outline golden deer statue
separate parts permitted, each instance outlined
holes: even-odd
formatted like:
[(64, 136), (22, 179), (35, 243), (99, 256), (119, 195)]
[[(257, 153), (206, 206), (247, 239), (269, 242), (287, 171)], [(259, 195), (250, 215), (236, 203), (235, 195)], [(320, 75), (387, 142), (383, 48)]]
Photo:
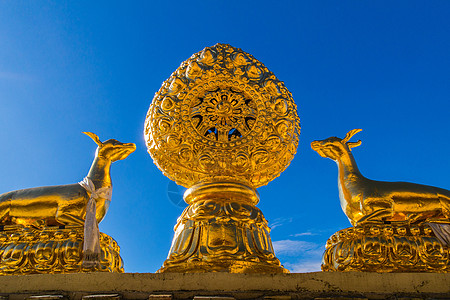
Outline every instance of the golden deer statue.
[[(369, 221), (381, 222), (388, 221), (406, 221), (410, 223), (425, 222), (450, 224), (450, 191), (435, 187), (405, 182), (388, 182), (376, 181), (365, 178), (360, 172), (350, 149), (361, 145), (361, 141), (349, 142), (350, 138), (362, 129), (354, 129), (347, 133), (344, 139), (333, 137), (311, 143), (311, 147), (323, 157), (327, 157), (335, 161), (338, 165), (338, 181), (340, 200), (342, 209), (353, 225)], [(449, 230), (448, 225), (445, 225), (444, 231)], [(448, 231), (445, 235), (449, 238)]]
[(8, 192), (0, 195), (0, 225), (5, 225), (20, 224), (26, 226), (33, 226), (38, 227), (60, 225), (74, 225), (83, 226), (86, 215), (86, 206), (91, 196), (95, 199), (95, 219), (99, 222), (103, 219), (109, 207), (112, 184), (110, 174), (111, 163), (118, 160), (122, 160), (128, 157), (136, 148), (135, 144), (131, 143), (122, 143), (114, 139), (110, 139), (102, 143), (96, 134), (88, 132), (83, 132), (95, 141), (98, 146), (95, 157), (88, 174), (83, 182), (66, 185), (39, 187)]

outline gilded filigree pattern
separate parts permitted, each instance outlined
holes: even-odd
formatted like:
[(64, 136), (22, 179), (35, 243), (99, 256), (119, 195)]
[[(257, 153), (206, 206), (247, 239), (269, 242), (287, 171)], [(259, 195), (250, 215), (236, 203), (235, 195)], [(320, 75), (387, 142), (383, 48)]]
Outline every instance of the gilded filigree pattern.
[(228, 45), (217, 44), (191, 56), (163, 84), (155, 96), (147, 114), (145, 129), (145, 136), (149, 152), (157, 165), (165, 175), (179, 184), (188, 187), (198, 182), (221, 176), (230, 177), (245, 181), (253, 187), (258, 187), (266, 184), (280, 174), (289, 164), (296, 152), (300, 130), (299, 120), (291, 93), (286, 88), (265, 66), (249, 54)]
[(103, 272), (124, 272), (122, 259), (119, 254), (120, 249), (116, 241), (109, 236), (103, 233), (100, 234), (101, 257), (99, 265), (94, 269), (83, 269), (81, 265), (83, 256), (82, 252), (84, 231), (83, 227), (67, 227), (63, 230), (57, 226), (40, 229), (36, 229), (16, 225), (18, 226), (6, 226), (0, 233), (0, 275), (13, 275), (43, 273), (67, 273), (90, 272), (94, 271)]
[(450, 249), (442, 245), (429, 226), (423, 223), (414, 225), (399, 222), (398, 224), (366, 224), (341, 230), (333, 235), (327, 242), (326, 249), (323, 258), (322, 271), (358, 271), (381, 272), (442, 272), (446, 273), (450, 271)]

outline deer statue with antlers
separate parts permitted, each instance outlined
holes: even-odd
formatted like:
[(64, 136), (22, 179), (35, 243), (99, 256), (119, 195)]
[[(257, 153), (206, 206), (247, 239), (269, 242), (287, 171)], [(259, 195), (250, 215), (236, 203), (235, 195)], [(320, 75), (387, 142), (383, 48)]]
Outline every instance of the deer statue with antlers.
[[(362, 129), (355, 129), (348, 132), (344, 139), (334, 137), (312, 142), (311, 146), (320, 156), (330, 158), (338, 164), (338, 183), (340, 200), (342, 209), (353, 225), (370, 221), (380, 222), (391, 221), (406, 221), (410, 223), (427, 222), (434, 224), (443, 224), (440, 228), (440, 234), (450, 242), (450, 205), (450, 191), (435, 187), (405, 182), (388, 182), (376, 181), (365, 178), (360, 172), (350, 149), (361, 145), (361, 141), (349, 142), (350, 138)], [(432, 227), (435, 232), (436, 225)]]
[(0, 225), (5, 225), (20, 224), (26, 226), (33, 226), (37, 227), (57, 225), (76, 225), (81, 226), (85, 225), (86, 208), (88, 201), (92, 196), (95, 200), (96, 208), (94, 212), (97, 222), (100, 222), (104, 217), (108, 209), (111, 196), (112, 184), (110, 174), (110, 167), (112, 162), (124, 159), (136, 149), (135, 143), (122, 143), (114, 139), (110, 139), (102, 143), (96, 134), (88, 132), (83, 132), (93, 139), (98, 146), (95, 158), (88, 174), (82, 182), (73, 184), (54, 186), (39, 187), (8, 192), (0, 195)]

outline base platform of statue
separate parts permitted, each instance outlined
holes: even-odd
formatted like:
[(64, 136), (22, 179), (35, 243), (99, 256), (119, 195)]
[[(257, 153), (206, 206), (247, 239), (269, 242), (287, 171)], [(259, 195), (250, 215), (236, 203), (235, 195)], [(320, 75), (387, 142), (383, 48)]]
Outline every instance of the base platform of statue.
[(233, 274), (222, 272), (198, 273), (120, 273), (97, 272), (91, 273), (57, 274), (41, 274), (10, 276), (0, 276), (0, 299), (7, 300), (142, 300), (184, 300), (188, 299), (201, 300), (301, 300), (347, 300), (392, 299), (409, 300), (418, 299), (448, 299), (450, 294), (450, 275), (439, 273), (388, 273), (360, 272), (322, 272), (279, 274)]
[(424, 223), (410, 225), (406, 222), (386, 224), (377, 223), (360, 225), (338, 231), (328, 239), (323, 259), (322, 271), (354, 271), (377, 272), (435, 272), (446, 273), (450, 272), (450, 249), (442, 245), (429, 226)]
[(163, 266), (158, 272), (209, 272), (214, 271), (236, 273), (289, 273), (281, 265), (279, 260), (275, 257), (270, 238), (268, 224), (261, 212), (257, 207), (236, 202), (218, 201), (197, 201), (188, 207), (180, 217), (175, 228), (175, 235), (169, 255)]
[(257, 273), (290, 273), (280, 263), (274, 253), (270, 237), (268, 224), (260, 209), (254, 205), (259, 201), (259, 196), (255, 190), (244, 185), (229, 182), (201, 184), (193, 187), (185, 193), (185, 200), (189, 205), (178, 219), (172, 244), (168, 257), (163, 266), (158, 272), (187, 272), (191, 273), (204, 272)]
[(115, 240), (104, 233), (100, 233), (101, 258), (98, 267), (86, 269), (82, 267), (82, 255), (84, 228), (75, 226), (52, 226), (41, 229), (37, 229), (18, 225), (0, 226), (0, 275), (13, 275), (43, 273), (63, 273), (96, 272), (124, 272), (122, 259), (119, 254), (120, 249)]

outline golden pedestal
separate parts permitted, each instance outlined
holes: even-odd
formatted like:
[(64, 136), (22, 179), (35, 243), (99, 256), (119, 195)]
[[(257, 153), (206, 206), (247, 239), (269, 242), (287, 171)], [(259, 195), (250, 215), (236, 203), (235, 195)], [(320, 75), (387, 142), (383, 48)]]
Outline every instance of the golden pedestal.
[(355, 271), (378, 272), (439, 272), (446, 273), (450, 271), (450, 251), (440, 243), (429, 226), (424, 223), (409, 226), (407, 222), (391, 223), (393, 224), (382, 224), (378, 223), (359, 225), (338, 231), (327, 241), (326, 250), (323, 256), (322, 271)]
[(224, 271), (234, 273), (289, 273), (281, 265), (279, 260), (275, 257), (269, 233), (270, 229), (267, 222), (262, 213), (255, 205), (259, 200), (259, 196), (256, 191), (242, 184), (231, 182), (217, 182), (197, 185), (189, 189), (185, 194), (185, 200), (189, 205), (178, 219), (175, 229), (175, 234), (168, 258), (159, 272), (195, 272)]
[(124, 272), (122, 259), (119, 254), (120, 249), (116, 241), (104, 233), (100, 233), (101, 258), (100, 263), (96, 268), (90, 269), (85, 269), (81, 267), (82, 259), (83, 238), (84, 232), (83, 227), (69, 227), (61, 228), (57, 226), (47, 227), (41, 229), (37, 229), (16, 225), (11, 226), (4, 226), (0, 231), (0, 275), (15, 275), (41, 273), (61, 273), (98, 272)]

